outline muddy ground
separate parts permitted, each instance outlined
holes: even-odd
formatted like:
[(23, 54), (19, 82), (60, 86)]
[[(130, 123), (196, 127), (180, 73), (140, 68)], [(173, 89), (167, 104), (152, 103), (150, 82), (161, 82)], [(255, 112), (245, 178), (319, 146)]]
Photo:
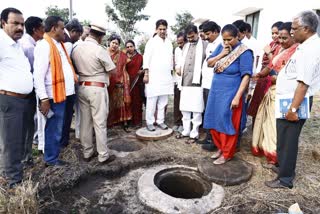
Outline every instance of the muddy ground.
[[(36, 156), (37, 165), (26, 173), (26, 178), (30, 173), (34, 182), (39, 182), (39, 193), (40, 213), (109, 213), (113, 214), (122, 213), (159, 213), (143, 205), (139, 200), (137, 194), (137, 181), (146, 169), (153, 166), (165, 164), (179, 164), (196, 167), (200, 160), (209, 157), (212, 153), (204, 151), (198, 144), (186, 145), (183, 140), (177, 140), (173, 135), (166, 140), (143, 142), (136, 140), (133, 128), (130, 133), (125, 133), (119, 126), (108, 131), (109, 142), (137, 142), (133, 147), (142, 148), (137, 151), (116, 153), (118, 157), (111, 163), (100, 166), (95, 158), (89, 163), (82, 161), (81, 143), (74, 136), (74, 132), (71, 132), (71, 143), (62, 153), (62, 159), (71, 162), (69, 166), (61, 168), (44, 167), (41, 154)], [(316, 95), (312, 112), (313, 118), (308, 120), (301, 135), (295, 187), (291, 190), (287, 189), (275, 190), (265, 186), (264, 181), (272, 179), (276, 176), (271, 170), (262, 167), (266, 162), (265, 158), (252, 156), (250, 148), (252, 134), (249, 121), (247, 131), (241, 141), (241, 150), (235, 155), (249, 163), (254, 167), (253, 175), (249, 182), (235, 186), (225, 187), (225, 197), (221, 206), (211, 213), (280, 213), (287, 212), (290, 205), (298, 203), (304, 213), (320, 213), (320, 142), (320, 96)], [(170, 125), (172, 125), (172, 106), (169, 106), (167, 116)], [(135, 150), (129, 146), (129, 150)]]

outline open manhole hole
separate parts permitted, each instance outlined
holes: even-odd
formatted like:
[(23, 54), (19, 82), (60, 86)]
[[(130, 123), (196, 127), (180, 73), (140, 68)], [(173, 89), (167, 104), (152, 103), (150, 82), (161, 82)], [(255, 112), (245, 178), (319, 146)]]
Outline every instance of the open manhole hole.
[(132, 152), (141, 150), (144, 146), (143, 144), (132, 139), (117, 138), (108, 142), (108, 147), (112, 150), (114, 150), (118, 152)]
[(200, 198), (206, 195), (211, 191), (212, 187), (211, 183), (208, 182), (200, 177), (198, 172), (192, 170), (188, 170), (181, 168), (177, 168), (175, 169), (169, 169), (163, 170), (156, 174), (154, 178), (154, 182), (157, 187), (163, 192), (173, 197), (178, 198), (189, 199), (196, 198)]
[(220, 206), (224, 197), (224, 191), (222, 187), (216, 184), (210, 182), (202, 178), (196, 168), (184, 166), (159, 166), (145, 171), (145, 173), (140, 178), (138, 182), (138, 191), (141, 202), (150, 207), (164, 213), (207, 213), (215, 209)]

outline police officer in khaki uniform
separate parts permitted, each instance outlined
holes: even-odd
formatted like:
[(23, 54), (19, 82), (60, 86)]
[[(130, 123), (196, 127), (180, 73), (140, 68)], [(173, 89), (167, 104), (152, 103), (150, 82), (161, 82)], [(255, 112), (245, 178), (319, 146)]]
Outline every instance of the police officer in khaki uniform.
[(109, 74), (115, 72), (115, 66), (108, 53), (105, 47), (101, 45), (102, 39), (106, 32), (106, 29), (96, 25), (91, 25), (91, 29), (89, 35), (84, 42), (77, 45), (72, 52), (72, 57), (79, 75), (79, 89), (78, 93), (80, 108), (80, 116), (81, 120), (80, 125), (80, 140), (83, 147), (84, 159), (86, 161), (90, 161), (95, 155), (93, 144), (93, 138), (92, 127), (94, 127), (98, 156), (98, 162), (103, 163), (109, 161), (110, 155), (107, 145), (107, 119), (109, 108), (109, 100), (107, 88), (109, 84)]

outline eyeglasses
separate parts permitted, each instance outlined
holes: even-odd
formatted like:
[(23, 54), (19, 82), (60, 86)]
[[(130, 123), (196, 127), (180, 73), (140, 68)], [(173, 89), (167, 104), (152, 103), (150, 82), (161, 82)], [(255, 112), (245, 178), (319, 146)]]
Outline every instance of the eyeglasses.
[(291, 27), (292, 32), (293, 31), (296, 31), (300, 28), (304, 28), (306, 26), (300, 26), (296, 27)]

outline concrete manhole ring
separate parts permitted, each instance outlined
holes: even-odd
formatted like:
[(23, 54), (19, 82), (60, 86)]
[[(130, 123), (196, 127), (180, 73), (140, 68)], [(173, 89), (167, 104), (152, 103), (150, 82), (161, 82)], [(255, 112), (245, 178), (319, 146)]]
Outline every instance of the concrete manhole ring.
[(169, 128), (165, 130), (159, 129), (161, 128), (156, 127), (156, 130), (151, 132), (152, 131), (148, 131), (146, 127), (145, 127), (138, 129), (136, 132), (136, 137), (141, 140), (162, 140), (167, 138), (171, 136), (173, 132), (174, 131), (170, 128)]
[(166, 213), (207, 213), (215, 209), (220, 206), (224, 197), (224, 191), (222, 187), (203, 179), (197, 171), (197, 169), (191, 167), (179, 165), (172, 166), (160, 166), (146, 170), (144, 174), (140, 178), (138, 182), (138, 189), (139, 199), (146, 205), (161, 212)]
[(112, 150), (114, 150), (118, 152), (131, 152), (138, 151), (144, 148), (145, 145), (143, 143), (136, 141), (138, 140), (127, 138), (117, 138), (110, 140), (108, 143), (108, 147)]

